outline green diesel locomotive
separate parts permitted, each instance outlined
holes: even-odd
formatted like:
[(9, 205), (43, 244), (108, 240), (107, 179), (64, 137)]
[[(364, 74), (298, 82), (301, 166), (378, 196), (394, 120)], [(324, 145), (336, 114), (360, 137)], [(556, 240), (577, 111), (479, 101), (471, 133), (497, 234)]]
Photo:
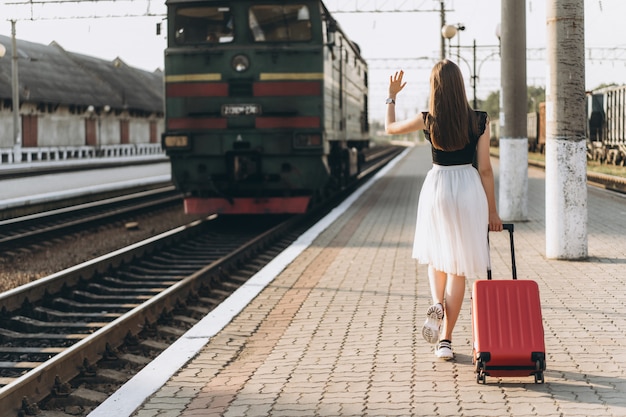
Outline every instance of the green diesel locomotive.
[(357, 45), (347, 37), (321, 1), (168, 0), (168, 46), (165, 53), (166, 130), (162, 137), (162, 143), (171, 161), (173, 181), (185, 197), (185, 212), (190, 213), (252, 214), (267, 213), (301, 213), (353, 179), (359, 173), (363, 150), (369, 146), (368, 95), (368, 69)]

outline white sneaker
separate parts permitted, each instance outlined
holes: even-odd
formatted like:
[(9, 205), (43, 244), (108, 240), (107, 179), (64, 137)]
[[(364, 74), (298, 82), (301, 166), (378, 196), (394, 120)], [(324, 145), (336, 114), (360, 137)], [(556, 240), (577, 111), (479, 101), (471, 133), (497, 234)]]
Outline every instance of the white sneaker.
[(435, 352), (435, 356), (441, 359), (445, 360), (449, 360), (454, 358), (454, 354), (452, 350), (451, 343), (449, 340), (441, 340), (438, 344)]
[(439, 336), (440, 328), (444, 315), (444, 311), (441, 302), (433, 305), (428, 309), (426, 314), (427, 318), (423, 326), (422, 331), (423, 336), (426, 341), (432, 344), (437, 343)]

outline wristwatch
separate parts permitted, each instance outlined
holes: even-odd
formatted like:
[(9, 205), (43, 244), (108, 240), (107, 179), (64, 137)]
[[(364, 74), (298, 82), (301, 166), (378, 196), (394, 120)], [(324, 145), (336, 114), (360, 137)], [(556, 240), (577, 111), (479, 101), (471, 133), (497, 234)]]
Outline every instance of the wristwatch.
[(391, 98), (387, 98), (385, 102), (385, 104), (394, 104), (395, 106), (395, 100)]

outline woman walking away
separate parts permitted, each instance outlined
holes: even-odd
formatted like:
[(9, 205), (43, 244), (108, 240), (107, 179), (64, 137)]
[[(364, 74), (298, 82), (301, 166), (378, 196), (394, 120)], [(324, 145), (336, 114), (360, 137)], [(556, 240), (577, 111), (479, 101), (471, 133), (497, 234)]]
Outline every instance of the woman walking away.
[[(415, 235), (412, 255), (419, 263), (428, 264), (428, 274), (433, 305), (427, 310), (422, 335), (430, 343), (437, 343), (435, 353), (436, 357), (448, 360), (454, 357), (452, 346), (452, 333), (460, 312), (464, 298), (466, 277), (474, 277), (485, 274), (490, 265), (487, 235), (487, 230), (502, 231), (502, 222), (496, 209), (493, 172), (490, 161), (489, 146), (490, 135), (488, 117), (485, 112), (475, 111), (468, 104), (462, 75), (457, 65), (448, 60), (441, 60), (431, 71), (429, 109), (407, 120), (395, 121), (395, 102), (397, 95), (407, 84), (403, 81), (403, 71), (396, 72), (390, 78), (385, 127), (388, 134), (402, 134), (423, 129), (426, 139), (430, 142), (433, 165), (426, 176), (419, 197)], [(477, 170), (472, 164), (476, 156)]]

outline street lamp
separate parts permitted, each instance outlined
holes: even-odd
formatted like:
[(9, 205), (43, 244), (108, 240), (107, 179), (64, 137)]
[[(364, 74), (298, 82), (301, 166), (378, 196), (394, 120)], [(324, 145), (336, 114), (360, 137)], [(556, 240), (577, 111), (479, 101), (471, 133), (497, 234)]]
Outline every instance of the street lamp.
[[(18, 59), (16, 43), (15, 28), (16, 21), (11, 19), (12, 29), (12, 91), (13, 123), (13, 132), (14, 154), (14, 162), (21, 162), (21, 144), (19, 120), (19, 110), (18, 63)], [(6, 54), (6, 47), (0, 43), (0, 59)]]
[(450, 47), (451, 39), (456, 35), (457, 31), (457, 30), (456, 26), (450, 25), (444, 25), (441, 30), (442, 36), (444, 38), (448, 40), (448, 49), (450, 55), (451, 45)]
[(451, 49), (451, 39), (458, 34), (457, 39), (457, 58), (460, 58), (460, 31), (465, 31), (465, 27), (462, 23), (458, 23), (455, 25), (444, 25), (441, 30), (443, 38), (448, 39), (448, 47), (449, 55), (452, 56)]
[[(479, 65), (479, 69), (477, 71), (477, 61), (476, 52), (477, 48), (492, 48), (496, 46), (492, 45), (476, 46), (476, 41), (474, 38), (472, 46), (467, 46), (457, 45), (458, 55), (458, 59), (464, 61), (470, 69), (470, 85), (473, 90), (473, 108), (477, 109), (477, 88), (478, 74), (483, 63), (489, 58), (495, 55), (499, 55), (499, 45), (496, 47), (498, 48), (498, 52), (493, 53), (482, 59)], [(458, 30), (464, 30), (464, 26), (460, 29), (460, 24), (456, 26), (446, 25), (442, 28), (442, 36), (448, 39), (449, 43), (452, 37), (456, 35)], [(470, 65), (465, 59), (460, 56), (460, 48), (472, 48), (473, 56), (473, 65)], [(499, 32), (499, 25), (496, 31)]]

